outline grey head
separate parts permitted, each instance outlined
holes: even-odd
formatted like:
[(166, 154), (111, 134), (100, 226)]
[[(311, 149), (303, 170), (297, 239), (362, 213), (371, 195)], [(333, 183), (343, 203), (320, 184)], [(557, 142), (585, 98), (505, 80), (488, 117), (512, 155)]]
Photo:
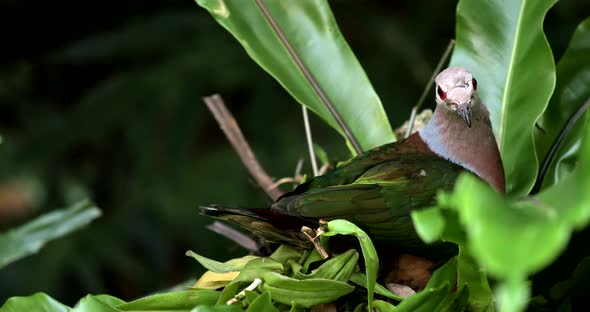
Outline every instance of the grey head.
[(469, 127), (471, 127), (471, 107), (480, 100), (477, 94), (477, 81), (469, 71), (462, 67), (448, 67), (437, 75), (435, 80), (436, 86), (436, 101), (439, 107), (455, 112), (463, 118)]

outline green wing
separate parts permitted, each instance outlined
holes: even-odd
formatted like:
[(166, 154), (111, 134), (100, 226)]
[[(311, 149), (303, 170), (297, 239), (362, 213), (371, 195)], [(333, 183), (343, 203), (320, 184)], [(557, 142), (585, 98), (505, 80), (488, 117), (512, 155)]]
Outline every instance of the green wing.
[(405, 245), (413, 245), (421, 243), (414, 230), (409, 214), (411, 210), (432, 206), (435, 202), (435, 196), (439, 189), (451, 189), (462, 168), (434, 155), (426, 155), (404, 145), (394, 143), (365, 153), (323, 176), (317, 177), (284, 196), (275, 203), (271, 209), (282, 213), (306, 218), (330, 220), (342, 218), (348, 220), (369, 231), (376, 240), (395, 242)]

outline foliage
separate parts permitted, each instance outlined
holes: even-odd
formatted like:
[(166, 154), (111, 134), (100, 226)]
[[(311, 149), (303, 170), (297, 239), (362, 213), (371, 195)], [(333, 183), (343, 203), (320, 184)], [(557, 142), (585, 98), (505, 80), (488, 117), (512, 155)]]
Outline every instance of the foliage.
[(84, 226), (94, 219), (100, 216), (100, 210), (86, 201), (78, 203), (67, 209), (51, 212), (25, 224), (0, 235), (0, 268), (10, 263), (28, 255), (38, 252), (47, 242), (65, 235)]
[[(413, 212), (412, 217), (416, 230), (425, 242), (447, 241), (459, 245), (459, 254), (437, 269), (425, 289), (407, 298), (391, 293), (376, 281), (378, 258), (369, 237), (353, 224), (343, 220), (333, 220), (326, 225), (321, 240), (325, 248), (329, 246), (329, 237), (338, 234), (355, 235), (360, 241), (365, 270), (360, 272), (358, 251), (350, 250), (326, 260), (319, 260), (317, 251), (298, 251), (283, 245), (268, 257), (246, 257), (223, 262), (212, 260), (192, 252), (187, 252), (208, 270), (190, 290), (158, 294), (127, 303), (107, 295), (89, 295), (70, 308), (41, 293), (28, 297), (12, 297), (0, 308), (0, 312), (21, 310), (90, 311), (139, 311), (143, 310), (206, 311), (293, 311), (333, 302), (351, 307), (356, 311), (366, 307), (380, 311), (495, 311), (523, 311), (528, 306), (543, 309), (552, 298), (564, 299), (584, 279), (575, 274), (588, 274), (587, 260), (582, 262), (572, 277), (552, 287), (552, 296), (534, 294), (528, 281), (529, 277), (547, 267), (564, 251), (573, 232), (585, 228), (590, 218), (590, 196), (584, 191), (590, 188), (590, 133), (586, 113), (568, 134), (562, 131), (570, 126), (568, 119), (589, 96), (586, 80), (590, 64), (587, 60), (589, 19), (582, 23), (575, 32), (569, 48), (556, 66), (543, 27), (545, 16), (556, 0), (535, 1), (523, 0), (510, 2), (460, 0), (457, 9), (457, 44), (450, 64), (468, 67), (480, 81), (481, 96), (489, 108), (507, 174), (508, 197), (501, 196), (471, 175), (465, 174), (458, 180), (453, 192), (438, 194), (438, 206)], [(299, 103), (307, 106), (345, 137), (353, 152), (366, 149), (395, 139), (380, 101), (355, 57), (340, 33), (326, 1), (293, 2), (263, 1), (249, 2), (204, 0), (197, 2), (209, 11), (219, 23), (234, 35), (254, 60), (274, 77)], [(549, 168), (550, 178), (545, 180), (538, 194), (528, 194), (539, 176), (538, 171), (556, 137), (563, 133), (567, 137)], [(350, 127), (350, 133), (335, 120), (325, 103), (332, 103)], [(571, 310), (571, 302), (567, 301), (561, 308)], [(140, 72), (136, 78), (145, 78)]]

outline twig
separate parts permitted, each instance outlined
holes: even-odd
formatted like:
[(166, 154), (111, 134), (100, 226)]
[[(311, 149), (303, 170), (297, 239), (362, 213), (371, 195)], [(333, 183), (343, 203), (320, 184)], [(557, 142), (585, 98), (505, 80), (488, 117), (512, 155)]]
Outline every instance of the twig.
[(244, 164), (258, 184), (267, 194), (271, 199), (275, 200), (284, 193), (275, 186), (272, 180), (261, 166), (243, 135), (235, 119), (226, 107), (220, 95), (216, 94), (202, 98), (217, 121), (219, 125)]
[(255, 240), (240, 232), (220, 222), (216, 221), (211, 224), (206, 226), (206, 228), (231, 240), (245, 249), (251, 252), (255, 253), (259, 251), (260, 247)]
[(256, 289), (262, 282), (262, 280), (258, 278), (256, 278), (250, 285), (243, 290), (241, 291), (237, 294), (231, 299), (226, 302), (226, 305), (230, 305), (235, 303), (238, 302), (239, 298), (244, 297), (245, 295), (245, 291), (252, 291)]
[(306, 107), (302, 105), (303, 117), (304, 123), (307, 142), (312, 168), (313, 174), (314, 176), (318, 176), (318, 168), (313, 145), (313, 141), (311, 131), (307, 109)]
[(326, 259), (330, 256), (328, 254), (321, 244), (320, 240), (319, 239), (320, 236), (323, 232), (321, 228), (317, 231), (314, 230), (306, 226), (303, 226), (301, 230), (301, 231), (313, 244), (315, 248), (319, 253), (321, 255), (322, 259)]
[(455, 39), (451, 39), (448, 44), (446, 49), (438, 63), (429, 81), (426, 85), (416, 105), (412, 109), (409, 125), (404, 137), (404, 138), (408, 138), (412, 132), (413, 127), (417, 112), (423, 104), (430, 88), (435, 79), (437, 74), (441, 71), (442, 67), (445, 63), (450, 55), (455, 43)]

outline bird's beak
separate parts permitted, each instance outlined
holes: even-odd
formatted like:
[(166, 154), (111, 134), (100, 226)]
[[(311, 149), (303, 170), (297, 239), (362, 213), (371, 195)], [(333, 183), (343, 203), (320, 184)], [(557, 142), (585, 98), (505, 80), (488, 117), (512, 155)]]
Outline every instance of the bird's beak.
[(471, 128), (471, 109), (469, 103), (463, 103), (459, 105), (459, 112), (460, 116), (464, 119), (467, 124), (468, 127)]

